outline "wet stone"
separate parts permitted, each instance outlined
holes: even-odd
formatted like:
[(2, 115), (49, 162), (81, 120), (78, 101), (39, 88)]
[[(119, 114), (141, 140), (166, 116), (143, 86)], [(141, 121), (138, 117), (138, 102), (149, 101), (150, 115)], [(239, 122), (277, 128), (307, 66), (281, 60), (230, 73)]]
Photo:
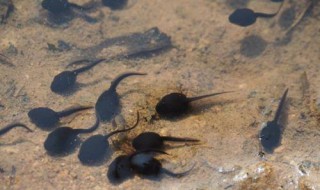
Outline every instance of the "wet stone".
[[(277, 183), (277, 178), (274, 171), (273, 167), (270, 163), (262, 162), (245, 171), (243, 170), (232, 179), (237, 182), (236, 186), (239, 187), (235, 189), (278, 189), (276, 188), (280, 186)], [(272, 183), (269, 182), (272, 181)]]
[(262, 54), (265, 49), (267, 45), (267, 42), (259, 36), (255, 35), (251, 35), (246, 37), (241, 41), (240, 53), (244, 56), (248, 57), (253, 58), (257, 57)]

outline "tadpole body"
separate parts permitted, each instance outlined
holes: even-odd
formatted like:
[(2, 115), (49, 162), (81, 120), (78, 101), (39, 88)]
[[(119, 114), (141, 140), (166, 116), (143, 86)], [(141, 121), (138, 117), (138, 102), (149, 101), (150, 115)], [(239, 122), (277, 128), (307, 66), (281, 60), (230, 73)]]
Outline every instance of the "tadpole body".
[(164, 141), (183, 142), (199, 142), (199, 140), (198, 139), (186, 138), (182, 138), (167, 136), (160, 136), (159, 134), (152, 132), (145, 132), (138, 135), (138, 136), (134, 138), (132, 142), (132, 146), (137, 150), (135, 151), (140, 151), (152, 149), (158, 150), (162, 150), (164, 145)]
[(91, 127), (87, 129), (75, 129), (68, 127), (61, 127), (56, 129), (50, 133), (44, 143), (44, 147), (47, 152), (50, 156), (65, 156), (71, 153), (77, 148), (80, 143), (80, 139), (78, 137), (79, 134), (90, 133), (94, 131), (99, 127), (99, 123), (100, 123), (98, 118), (96, 118), (96, 120), (95, 124)]
[(102, 4), (105, 6), (109, 7), (112, 10), (119, 10), (125, 8), (127, 6), (128, 0), (102, 0)]
[(110, 182), (115, 185), (119, 184), (125, 181), (126, 180), (133, 178), (135, 174), (133, 168), (131, 167), (130, 156), (126, 155), (120, 155), (113, 160), (109, 166), (108, 170), (107, 175), (109, 182)]
[(148, 150), (144, 151), (139, 151), (134, 153), (130, 155), (121, 155), (117, 157), (113, 160), (109, 166), (107, 174), (107, 176), (109, 180), (113, 185), (117, 185), (131, 178), (133, 178), (136, 173), (132, 165), (132, 157), (133, 157), (138, 154), (143, 153), (154, 153), (167, 154), (167, 153), (162, 151), (156, 150)]
[(231, 91), (227, 92), (222, 92), (205, 95), (201, 96), (193, 97), (188, 97), (185, 95), (181, 93), (171, 93), (162, 97), (160, 101), (157, 103), (156, 108), (155, 107), (157, 113), (161, 116), (168, 117), (175, 117), (180, 116), (183, 114), (187, 113), (190, 107), (190, 102), (191, 102), (205, 98), (231, 92)]
[(137, 118), (136, 122), (133, 127), (126, 129), (114, 131), (106, 135), (95, 135), (90, 137), (83, 142), (80, 148), (79, 155), (78, 153), (78, 158), (81, 162), (83, 165), (87, 165), (89, 166), (94, 165), (98, 165), (102, 164), (105, 160), (107, 156), (107, 154), (109, 150), (109, 145), (108, 138), (118, 133), (125, 132), (133, 129), (138, 125), (139, 121), (139, 115), (137, 112)]
[(119, 83), (124, 79), (130, 76), (137, 75), (146, 75), (145, 73), (129, 72), (120, 75), (114, 79), (111, 83), (111, 85), (108, 90), (104, 91), (99, 97), (95, 105), (95, 108), (97, 116), (100, 120), (102, 122), (107, 122), (111, 121), (114, 117), (120, 113), (121, 108), (120, 103), (119, 96), (116, 91), (116, 89)]
[(95, 66), (101, 62), (105, 60), (106, 59), (99, 59), (95, 61), (94, 61), (90, 64), (86, 66), (70, 71), (64, 71), (59, 74), (55, 76), (51, 84), (50, 88), (52, 92), (62, 95), (66, 95), (69, 93), (70, 93), (75, 90), (76, 84), (77, 75), (86, 71), (87, 71)]
[(47, 107), (41, 107), (35, 108), (29, 111), (28, 114), (29, 117), (32, 123), (33, 123), (39, 128), (45, 130), (50, 130), (57, 126), (60, 120), (60, 118), (68, 116), (79, 111), (80, 111), (92, 108), (93, 107), (83, 106), (76, 106), (78, 107), (74, 107), (70, 108), (57, 112)]
[(260, 132), (259, 138), (261, 142), (261, 144), (265, 151), (269, 153), (273, 153), (274, 149), (278, 147), (281, 143), (282, 130), (283, 126), (281, 126), (280, 121), (280, 117), (282, 113), (282, 111), (285, 105), (285, 102), (288, 91), (288, 89), (286, 89), (281, 99), (273, 120), (272, 121), (268, 121), (267, 124)]
[(193, 168), (193, 167), (190, 169), (186, 171), (179, 173), (175, 173), (162, 167), (162, 165), (160, 161), (155, 158), (154, 157), (154, 156), (148, 153), (142, 152), (140, 153), (134, 154), (131, 158), (131, 166), (136, 173), (143, 176), (154, 176), (156, 177), (163, 173), (172, 177), (181, 177), (187, 175)]

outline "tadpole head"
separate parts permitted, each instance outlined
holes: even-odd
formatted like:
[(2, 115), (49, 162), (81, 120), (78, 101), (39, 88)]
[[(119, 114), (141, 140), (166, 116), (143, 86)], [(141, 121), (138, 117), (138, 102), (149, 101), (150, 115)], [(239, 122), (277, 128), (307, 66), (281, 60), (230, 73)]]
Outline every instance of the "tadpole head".
[(68, 11), (70, 7), (70, 5), (67, 0), (43, 0), (41, 4), (44, 9), (48, 10), (48, 11), (53, 13), (56, 14), (62, 13)]
[(172, 117), (179, 116), (187, 112), (189, 107), (189, 103), (186, 96), (184, 94), (178, 93), (172, 93), (165, 96), (157, 103), (156, 108), (157, 113), (161, 116), (168, 117)]
[(56, 112), (49, 108), (43, 107), (38, 107), (40, 108), (35, 108), (29, 111), (28, 114), (29, 119), (30, 117), (31, 122), (35, 124), (38, 128), (45, 130), (49, 130), (52, 129), (58, 124), (59, 120), (58, 114)]
[(268, 122), (266, 126), (263, 128), (262, 129), (259, 136), (261, 143), (261, 144), (266, 152), (271, 153), (273, 153), (274, 149), (278, 147), (280, 145), (281, 141), (281, 129), (279, 125), (278, 126), (276, 122)]
[(69, 127), (60, 127), (51, 132), (48, 136), (44, 143), (44, 147), (49, 155), (52, 156), (65, 156), (73, 152), (80, 143), (80, 141), (78, 137), (77, 138), (78, 133), (73, 129)]
[(256, 21), (256, 16), (254, 12), (250, 9), (244, 8), (239, 8), (241, 9), (236, 9), (229, 17), (229, 21), (230, 23), (244, 27), (254, 24)]
[(120, 155), (114, 160), (112, 162), (109, 166), (107, 176), (109, 180), (112, 184), (119, 184), (125, 181), (126, 180), (134, 177), (134, 172), (131, 166), (130, 159), (130, 157), (126, 155)]
[(162, 164), (157, 160), (150, 154), (146, 153), (140, 153), (133, 155), (131, 158), (131, 165), (135, 172), (142, 175), (149, 176), (156, 176), (159, 174), (160, 174), (162, 168)]
[(76, 81), (76, 77), (77, 77), (76, 73), (72, 71), (65, 71), (55, 76), (52, 82), (50, 87), (52, 92), (54, 92), (58, 94), (65, 94), (73, 90), (74, 90)]
[(125, 8), (128, 2), (128, 0), (102, 0), (102, 4), (105, 6), (109, 7), (112, 10), (117, 10)]
[(78, 158), (81, 162), (84, 165), (91, 166), (95, 166), (103, 164), (107, 157), (109, 149), (109, 145), (108, 141), (106, 137), (102, 135), (95, 135), (90, 137), (82, 143), (78, 156)]
[(138, 151), (148, 150), (150, 149), (154, 149), (161, 150), (161, 149), (163, 146), (163, 141), (161, 138), (161, 136), (156, 133), (150, 132), (145, 132), (138, 135), (138, 136), (134, 138), (132, 142), (132, 146)]

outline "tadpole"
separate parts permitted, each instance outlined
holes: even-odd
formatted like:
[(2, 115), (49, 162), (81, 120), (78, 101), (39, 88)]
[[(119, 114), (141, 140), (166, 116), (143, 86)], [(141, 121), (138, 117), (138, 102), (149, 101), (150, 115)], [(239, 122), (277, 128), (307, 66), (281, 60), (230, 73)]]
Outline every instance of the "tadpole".
[(102, 0), (102, 4), (105, 6), (109, 7), (112, 10), (118, 10), (122, 9), (127, 6), (128, 0)]
[(84, 13), (84, 11), (88, 11), (92, 8), (91, 7), (87, 7), (81, 6), (77, 4), (68, 2), (68, 0), (43, 0), (41, 4), (42, 8), (47, 10), (49, 14), (47, 15), (48, 17), (48, 21), (58, 25), (69, 22), (71, 20), (76, 16), (77, 16), (89, 23), (95, 23), (99, 20), (96, 18), (94, 18)]
[(131, 166), (130, 160), (130, 156), (126, 155), (120, 155), (113, 160), (109, 166), (107, 174), (107, 176), (110, 182), (115, 185), (124, 182), (124, 181), (134, 177), (135, 174), (132, 167)]
[(120, 75), (114, 79), (111, 83), (111, 85), (108, 90), (104, 91), (99, 97), (95, 105), (95, 108), (97, 116), (100, 120), (102, 122), (107, 122), (111, 121), (114, 117), (120, 113), (120, 109), (121, 109), (119, 97), (116, 91), (116, 89), (119, 83), (124, 79), (130, 76), (137, 75), (146, 75), (145, 73), (129, 72)]
[(285, 102), (288, 91), (288, 89), (286, 89), (281, 99), (273, 120), (272, 121), (268, 121), (267, 124), (260, 132), (259, 138), (263, 147), (265, 151), (269, 153), (273, 153), (274, 149), (279, 146), (281, 142), (281, 138), (282, 130), (283, 126), (281, 126), (280, 121), (280, 117), (283, 109), (285, 105)]
[(69, 93), (70, 93), (75, 90), (77, 75), (83, 72), (87, 71), (95, 66), (101, 62), (105, 60), (106, 59), (99, 59), (92, 62), (92, 63), (86, 66), (70, 71), (64, 71), (59, 74), (55, 76), (52, 82), (50, 87), (52, 92), (62, 95), (66, 95)]
[(151, 154), (143, 152), (142, 152), (132, 156), (130, 160), (131, 164), (131, 166), (136, 173), (141, 175), (144, 176), (154, 176), (156, 177), (163, 173), (172, 177), (182, 177), (186, 175), (192, 170), (194, 166), (188, 170), (180, 173), (175, 173), (166, 169), (162, 167), (162, 165), (159, 160), (155, 159)]
[(69, 11), (72, 9), (76, 9), (82, 11), (88, 10), (91, 8), (87, 7), (81, 6), (77, 4), (68, 2), (68, 0), (43, 0), (41, 4), (42, 7), (50, 12), (54, 14), (61, 14)]
[(33, 123), (39, 128), (45, 130), (50, 130), (57, 126), (60, 120), (60, 118), (68, 116), (79, 111), (80, 111), (92, 108), (92, 106), (76, 106), (78, 107), (74, 107), (70, 108), (57, 112), (47, 107), (41, 107), (35, 108), (29, 111), (28, 114), (29, 117), (32, 123)]
[(109, 149), (109, 145), (108, 138), (118, 133), (125, 132), (133, 129), (138, 125), (139, 121), (139, 114), (137, 111), (137, 118), (136, 122), (133, 127), (127, 129), (119, 130), (114, 131), (106, 135), (102, 135), (100, 134), (92, 136), (87, 139), (82, 143), (78, 156), (79, 159), (83, 165), (88, 165), (90, 166), (95, 165), (99, 165), (103, 163), (107, 157), (107, 154)]
[(255, 12), (252, 10), (248, 8), (240, 8), (235, 10), (229, 17), (229, 22), (236, 25), (240, 26), (245, 27), (249, 26), (255, 23), (257, 18), (261, 17), (262, 18), (271, 18), (277, 15), (281, 8), (283, 4), (283, 2), (280, 7), (276, 13), (271, 14)]
[(78, 137), (79, 134), (90, 133), (94, 131), (99, 127), (99, 122), (100, 124), (99, 118), (96, 118), (96, 120), (95, 124), (91, 127), (87, 129), (75, 129), (68, 127), (61, 127), (56, 129), (50, 133), (44, 143), (44, 147), (47, 152), (50, 156), (65, 156), (71, 153), (77, 148), (80, 143), (80, 139)]
[(222, 94), (233, 92), (234, 91), (229, 91), (225, 92), (222, 92), (205, 95), (195, 97), (191, 97), (189, 98), (185, 95), (181, 93), (171, 93), (162, 97), (160, 101), (157, 103), (156, 108), (157, 113), (161, 116), (167, 117), (169, 117), (167, 118), (180, 116), (188, 111), (190, 106), (190, 102), (191, 102), (205, 98)]
[(134, 169), (133, 169), (131, 161), (132, 157), (136, 155), (136, 154), (145, 153), (154, 153), (167, 154), (167, 153), (162, 151), (156, 150), (148, 150), (144, 151), (139, 151), (134, 153), (130, 155), (121, 155), (117, 157), (113, 160), (109, 166), (107, 174), (107, 176), (110, 182), (115, 185), (119, 184), (129, 179), (134, 177), (135, 173)]

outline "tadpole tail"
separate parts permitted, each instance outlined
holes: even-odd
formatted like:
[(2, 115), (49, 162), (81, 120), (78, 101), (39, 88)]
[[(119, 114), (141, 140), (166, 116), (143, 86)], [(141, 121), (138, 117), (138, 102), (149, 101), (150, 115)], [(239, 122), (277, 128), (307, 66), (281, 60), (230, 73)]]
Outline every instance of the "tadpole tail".
[(92, 106), (76, 106), (78, 107), (74, 107), (58, 112), (57, 113), (59, 118), (68, 116), (79, 111), (80, 111), (93, 108)]
[(91, 127), (87, 129), (76, 129), (76, 133), (90, 133), (94, 131), (99, 127), (100, 121), (98, 117), (96, 117), (96, 121), (94, 125)]
[(226, 92), (221, 92), (210, 94), (200, 96), (187, 98), (187, 101), (190, 102), (198, 100), (209, 97), (218, 95), (227, 93), (231, 93), (235, 91), (224, 91)]
[(146, 73), (130, 72), (126, 73), (124, 73), (115, 78), (111, 83), (110, 89), (111, 89), (115, 90), (119, 83), (124, 79), (130, 76), (135, 75), (147, 75)]
[(273, 121), (277, 123), (278, 123), (279, 119), (280, 119), (281, 113), (285, 104), (286, 97), (289, 89), (287, 88), (284, 93), (280, 101), (279, 105), (275, 114), (274, 120)]
[(282, 1), (280, 6), (278, 10), (276, 10), (278, 11), (272, 14), (264, 13), (258, 13), (260, 12), (255, 13), (255, 16), (258, 17), (267, 18), (271, 18), (277, 15), (280, 11), (284, 3), (284, 1)]
[(174, 137), (166, 136), (162, 136), (161, 139), (165, 141), (169, 141), (180, 142), (198, 142), (201, 140), (190, 138), (182, 138)]
[(14, 124), (10, 124), (5, 127), (2, 129), (0, 129), (0, 136), (1, 136), (5, 134), (11, 130), (12, 129), (18, 127), (24, 128), (29, 132), (34, 132), (24, 124), (20, 123), (12, 123)]
[(108, 138), (113, 135), (119, 133), (128, 131), (134, 129), (136, 127), (137, 127), (138, 124), (140, 119), (139, 112), (137, 112), (137, 118), (136, 122), (133, 127), (127, 129), (119, 130), (114, 131), (105, 136), (107, 138)]
[(277, 13), (270, 14), (266, 13), (261, 13), (257, 12), (256, 14), (255, 12), (255, 16), (258, 17), (267, 18), (271, 18), (277, 15)]
[(190, 173), (193, 168), (195, 167), (195, 163), (191, 168), (186, 171), (178, 173), (174, 173), (174, 172), (167, 170), (169, 169), (162, 168), (162, 172), (172, 177), (179, 178), (184, 176)]
[(86, 59), (80, 59), (82, 60), (77, 60), (70, 63), (66, 66), (66, 68), (70, 67), (74, 65), (78, 65), (84, 63), (85, 62), (89, 62), (92, 60)]
[(106, 59), (99, 59), (92, 62), (92, 63), (86, 66), (80, 68), (73, 71), (75, 74), (78, 74), (88, 70), (92, 68), (101, 62), (105, 60)]

